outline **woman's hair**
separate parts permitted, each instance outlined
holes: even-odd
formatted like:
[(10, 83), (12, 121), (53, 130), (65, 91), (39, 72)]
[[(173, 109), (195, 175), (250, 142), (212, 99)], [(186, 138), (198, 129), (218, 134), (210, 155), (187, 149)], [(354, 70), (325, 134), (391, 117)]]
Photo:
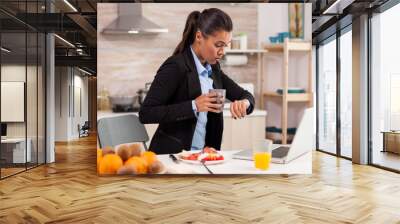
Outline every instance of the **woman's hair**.
[(203, 12), (195, 11), (191, 12), (187, 18), (181, 41), (176, 48), (173, 54), (174, 55), (178, 54), (184, 51), (185, 48), (189, 46), (193, 43), (195, 39), (195, 35), (197, 31), (201, 31), (203, 35), (210, 35), (217, 31), (224, 31), (228, 32), (232, 31), (233, 27), (231, 17), (221, 10), (216, 8), (211, 8), (201, 11)]

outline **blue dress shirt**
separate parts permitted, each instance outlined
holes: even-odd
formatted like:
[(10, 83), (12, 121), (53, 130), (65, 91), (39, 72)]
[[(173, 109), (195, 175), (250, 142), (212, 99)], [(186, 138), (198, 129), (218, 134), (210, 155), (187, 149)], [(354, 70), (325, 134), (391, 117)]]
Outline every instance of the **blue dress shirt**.
[[(207, 119), (207, 112), (198, 112), (194, 99), (192, 102), (192, 107), (197, 118), (197, 122), (195, 130), (192, 141), (191, 150), (199, 150), (204, 148), (205, 144), (206, 129)], [(196, 55), (191, 46), (191, 51), (193, 56), (200, 82), (201, 86), (201, 90), (202, 94), (207, 94), (209, 91), (209, 89), (213, 89), (213, 81), (210, 77), (212, 73), (212, 69), (209, 63), (204, 66)]]

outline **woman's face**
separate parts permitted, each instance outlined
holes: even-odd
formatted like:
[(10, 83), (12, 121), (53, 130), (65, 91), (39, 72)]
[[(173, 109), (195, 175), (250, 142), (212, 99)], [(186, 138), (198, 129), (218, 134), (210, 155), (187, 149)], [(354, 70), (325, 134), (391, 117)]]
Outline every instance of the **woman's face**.
[(218, 62), (223, 56), (225, 52), (224, 53), (224, 48), (227, 47), (228, 43), (230, 43), (231, 39), (231, 32), (227, 32), (222, 30), (220, 31), (215, 31), (213, 34), (209, 35), (203, 35), (201, 31), (197, 31), (196, 36), (196, 43), (197, 41), (199, 47), (199, 51), (201, 58), (210, 64), (214, 64)]

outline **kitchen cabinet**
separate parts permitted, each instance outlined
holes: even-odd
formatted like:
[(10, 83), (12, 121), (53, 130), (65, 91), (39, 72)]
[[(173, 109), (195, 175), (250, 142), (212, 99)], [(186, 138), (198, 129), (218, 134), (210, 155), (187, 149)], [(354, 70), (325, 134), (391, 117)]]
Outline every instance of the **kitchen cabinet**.
[(224, 111), (224, 129), (221, 150), (232, 150), (253, 149), (257, 141), (265, 138), (265, 123), (267, 111), (255, 110), (252, 114), (244, 118), (235, 120), (231, 115), (229, 111)]

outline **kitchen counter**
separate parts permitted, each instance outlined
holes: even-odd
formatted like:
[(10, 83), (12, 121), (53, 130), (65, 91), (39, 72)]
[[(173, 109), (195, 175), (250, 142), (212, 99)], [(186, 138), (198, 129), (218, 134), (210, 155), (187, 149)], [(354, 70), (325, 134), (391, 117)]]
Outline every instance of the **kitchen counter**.
[[(116, 113), (111, 111), (112, 110), (104, 110), (102, 111), (97, 111), (97, 119), (100, 119), (104, 117), (109, 117), (125, 115), (129, 114), (133, 114), (138, 116), (138, 112), (120, 112)], [(247, 117), (257, 117), (261, 116), (264, 117), (267, 115), (267, 111), (263, 110), (260, 110), (256, 109)], [(229, 110), (224, 110), (223, 112), (223, 116), (226, 117), (231, 117), (231, 114)]]
[[(254, 161), (234, 159), (233, 160), (232, 155), (240, 150), (229, 150), (227, 151), (223, 151), (221, 152), (224, 156), (226, 160), (224, 163), (212, 165), (207, 166), (213, 174), (312, 174), (312, 152), (309, 152), (297, 158), (286, 164), (281, 164), (271, 163), (269, 169), (264, 171), (254, 168)], [(159, 160), (166, 166), (166, 174), (210, 174), (207, 170), (203, 165), (198, 165), (188, 164), (179, 160), (178, 164), (172, 161), (169, 155), (158, 155)]]

